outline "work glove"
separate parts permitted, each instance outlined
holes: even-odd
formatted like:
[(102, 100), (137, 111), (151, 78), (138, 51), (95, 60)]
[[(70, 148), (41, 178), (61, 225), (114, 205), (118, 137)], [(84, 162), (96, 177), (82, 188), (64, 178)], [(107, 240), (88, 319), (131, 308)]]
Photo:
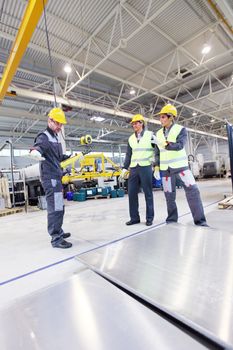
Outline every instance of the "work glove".
[(160, 180), (161, 179), (160, 174), (159, 166), (155, 166), (154, 170), (154, 174), (153, 174), (155, 179), (158, 180)]
[(153, 145), (154, 144), (158, 144), (158, 140), (156, 136), (153, 134), (151, 138), (151, 144)]
[(45, 160), (44, 156), (43, 158), (40, 152), (34, 149), (31, 151), (30, 152), (28, 156), (33, 159), (37, 161), (40, 161)]
[(123, 168), (121, 171), (121, 173), (119, 177), (119, 180), (122, 181), (124, 180), (126, 175), (128, 171), (128, 170)]
[(159, 141), (157, 144), (159, 147), (165, 149), (168, 144), (168, 142), (166, 141), (162, 142), (164, 141)]
[(159, 141), (157, 137), (153, 134), (151, 138), (151, 143), (152, 145), (155, 144), (162, 148), (165, 148), (168, 143), (166, 142), (168, 141)]

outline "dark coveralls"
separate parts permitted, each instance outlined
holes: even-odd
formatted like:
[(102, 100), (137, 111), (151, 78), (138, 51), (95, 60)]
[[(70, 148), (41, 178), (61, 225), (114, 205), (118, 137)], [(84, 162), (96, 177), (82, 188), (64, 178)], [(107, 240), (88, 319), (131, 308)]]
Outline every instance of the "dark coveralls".
[[(142, 187), (145, 196), (146, 206), (146, 222), (153, 222), (154, 216), (154, 207), (152, 187), (152, 165), (146, 166), (142, 166), (136, 165), (138, 166), (130, 168), (130, 172), (128, 182), (128, 187), (129, 209), (130, 217), (132, 221), (140, 221), (140, 218), (138, 209), (139, 205), (138, 198), (138, 194), (141, 187)], [(123, 168), (128, 169), (130, 165), (132, 153), (132, 149), (128, 142), (125, 161)], [(141, 138), (144, 133), (144, 129), (140, 136)], [(140, 143), (140, 138), (138, 138), (137, 142)], [(152, 140), (152, 146), (155, 146)], [(137, 134), (135, 133), (135, 134), (137, 138)]]
[(51, 242), (52, 246), (54, 246), (62, 241), (64, 232), (62, 228), (64, 213), (64, 208), (62, 188), (62, 183), (61, 181), (63, 173), (60, 166), (60, 162), (70, 157), (69, 156), (63, 155), (61, 143), (58, 141), (58, 137), (48, 126), (45, 131), (37, 135), (34, 145), (32, 149), (38, 150), (45, 159), (45, 160), (40, 162), (40, 172), (42, 185), (45, 192), (47, 204), (48, 222), (48, 232), (51, 237)]
[[(178, 168), (174, 168), (168, 167), (168, 169), (164, 171), (160, 171), (162, 178), (162, 182), (167, 205), (168, 215), (166, 221), (167, 223), (176, 222), (178, 221), (178, 212), (176, 202), (176, 179), (181, 180), (184, 188), (188, 204), (190, 208), (193, 218), (195, 224), (202, 226), (207, 226), (202, 203), (199, 190), (195, 182), (195, 180), (190, 170), (187, 165), (187, 167)], [(182, 128), (177, 138), (175, 143), (170, 143), (164, 148), (167, 150), (178, 151), (184, 148), (187, 140), (187, 130), (184, 128)], [(155, 165), (158, 166), (160, 165), (160, 152), (158, 147), (155, 147)], [(166, 139), (169, 132), (173, 125), (171, 125), (169, 129), (163, 128), (163, 132)]]

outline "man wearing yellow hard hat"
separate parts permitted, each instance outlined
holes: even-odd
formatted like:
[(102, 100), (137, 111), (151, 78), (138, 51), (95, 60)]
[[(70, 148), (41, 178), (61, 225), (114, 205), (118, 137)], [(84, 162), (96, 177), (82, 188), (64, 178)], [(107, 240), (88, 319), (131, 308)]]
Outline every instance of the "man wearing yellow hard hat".
[(146, 205), (146, 225), (151, 227), (154, 217), (154, 208), (152, 186), (152, 167), (151, 165), (154, 159), (155, 135), (150, 131), (145, 130), (145, 118), (140, 114), (133, 116), (131, 122), (134, 132), (129, 138), (128, 143), (125, 161), (120, 178), (124, 178), (128, 168), (130, 172), (128, 182), (129, 211), (130, 215), (130, 220), (125, 225), (131, 225), (140, 223), (140, 217), (138, 207), (139, 207), (138, 200), (138, 193), (141, 186), (145, 195)]
[(48, 232), (51, 237), (51, 243), (53, 247), (62, 248), (69, 248), (73, 245), (64, 239), (69, 237), (71, 233), (64, 233), (62, 228), (64, 213), (64, 208), (62, 188), (62, 183), (61, 181), (63, 173), (59, 163), (69, 157), (69, 156), (64, 155), (62, 151), (62, 147), (57, 134), (61, 131), (63, 125), (67, 123), (64, 112), (59, 108), (53, 108), (48, 115), (48, 123), (47, 128), (45, 131), (38, 134), (35, 140), (34, 146), (31, 148), (30, 153), (31, 157), (40, 161), (40, 172), (42, 185), (46, 195), (48, 218)]
[(177, 179), (182, 181), (182, 183), (195, 225), (204, 226), (208, 226), (206, 220), (201, 199), (199, 190), (195, 182), (193, 175), (188, 166), (188, 160), (185, 149), (185, 145), (187, 140), (187, 130), (182, 126), (174, 122), (177, 115), (177, 111), (176, 107), (170, 104), (166, 104), (158, 113), (162, 127), (156, 134), (158, 146), (155, 151), (155, 164), (154, 177), (159, 181), (161, 173), (163, 187), (167, 205), (168, 215), (166, 221), (167, 223), (178, 222), (178, 212), (176, 204), (176, 183)]

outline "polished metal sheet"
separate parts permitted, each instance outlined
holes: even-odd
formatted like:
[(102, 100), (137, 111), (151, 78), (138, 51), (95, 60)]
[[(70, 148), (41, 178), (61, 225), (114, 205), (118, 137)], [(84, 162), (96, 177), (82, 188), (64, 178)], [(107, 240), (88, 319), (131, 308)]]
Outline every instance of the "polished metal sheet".
[(79, 256), (78, 260), (125, 288), (205, 335), (219, 344), (233, 348), (233, 235), (229, 233), (204, 227), (197, 227), (190, 225), (170, 224), (149, 231), (133, 237)]
[(90, 270), (85, 270), (61, 283), (50, 287), (25, 298), (21, 298), (8, 307), (0, 310), (0, 350), (7, 350), (119, 350), (123, 349), (144, 350), (186, 350), (190, 349), (197, 350), (204, 350), (206, 347), (126, 294)]

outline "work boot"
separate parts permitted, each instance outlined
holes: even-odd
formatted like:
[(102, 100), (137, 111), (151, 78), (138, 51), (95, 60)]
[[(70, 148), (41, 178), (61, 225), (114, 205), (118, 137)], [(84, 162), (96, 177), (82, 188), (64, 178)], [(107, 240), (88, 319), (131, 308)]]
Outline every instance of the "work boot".
[(204, 222), (200, 224), (196, 224), (196, 226), (206, 227), (210, 227), (209, 226), (206, 222)]
[(67, 232), (69, 233), (63, 233), (63, 239), (69, 238), (71, 235), (71, 233)]
[(153, 222), (149, 220), (146, 221), (146, 226), (151, 226)]
[(127, 226), (136, 224), (140, 223), (140, 220), (131, 220), (127, 222), (126, 223)]
[(64, 249), (72, 247), (72, 243), (68, 242), (63, 239), (63, 240), (57, 243), (54, 243), (51, 245), (55, 248), (60, 248)]

